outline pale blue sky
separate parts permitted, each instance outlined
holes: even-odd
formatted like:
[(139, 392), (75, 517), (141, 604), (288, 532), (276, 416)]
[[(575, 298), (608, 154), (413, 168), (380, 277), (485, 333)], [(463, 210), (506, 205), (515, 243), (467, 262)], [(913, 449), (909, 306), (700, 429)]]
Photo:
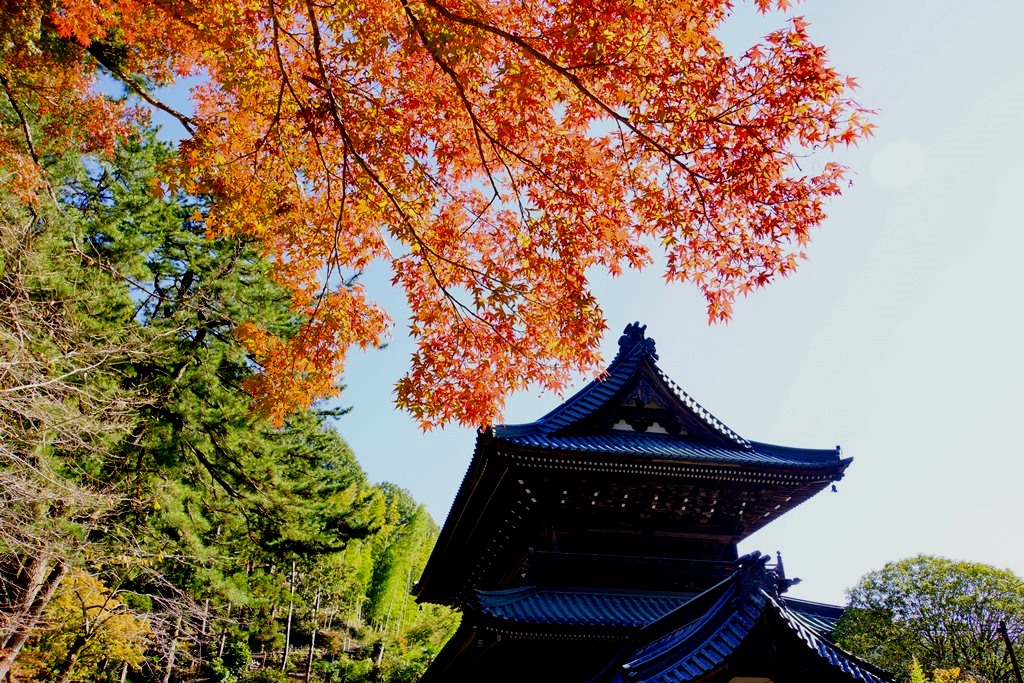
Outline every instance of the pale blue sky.
[[(1021, 418), (1024, 365), (1020, 354), (1023, 285), (1017, 264), (1024, 242), (1017, 205), (1024, 192), (1024, 143), (1018, 129), (1024, 119), (1024, 80), (1018, 48), (1024, 5), (1006, 0), (968, 4), (946, 0), (808, 0), (795, 8), (811, 22), (810, 35), (827, 45), (839, 71), (859, 78), (861, 103), (879, 110), (877, 136), (841, 158), (855, 170), (855, 184), (830, 206), (830, 217), (810, 248), (810, 260), (793, 276), (739, 303), (731, 324), (708, 327), (703, 303), (692, 287), (665, 285), (656, 269), (614, 280), (600, 278), (597, 290), (611, 327), (602, 346), (610, 360), (623, 325), (639, 319), (657, 341), (663, 369), (713, 414), (746, 438), (788, 445), (827, 448), (839, 444), (854, 461), (836, 494), (823, 493), (747, 540), (740, 550), (783, 551), (788, 573), (804, 579), (794, 596), (837, 603), (862, 574), (899, 558), (925, 552), (994, 564), (1024, 574)], [(392, 409), (392, 385), (405, 369), (412, 348), (398, 328), (389, 349), (352, 355), (342, 402), (355, 409), (336, 423), (372, 479), (405, 486), (442, 524), (472, 455), (474, 432), (458, 428), (421, 434), (410, 419)], [(750, 7), (741, 6), (727, 40), (738, 47), (783, 21), (779, 15), (750, 21)], [(530, 422), (558, 403), (558, 397), (527, 395), (511, 399), (506, 422)], [(382, 287), (381, 299), (391, 305), (397, 300), (382, 272), (370, 272), (367, 281)], [(391, 309), (400, 325), (405, 314)]]
[[(691, 287), (665, 285), (656, 270), (600, 282), (597, 289), (611, 327), (602, 346), (610, 360), (623, 325), (639, 319), (657, 341), (663, 369), (717, 417), (747, 438), (795, 446), (830, 447), (839, 444), (854, 461), (836, 494), (823, 493), (744, 542), (742, 550), (782, 551), (790, 573), (804, 579), (794, 596), (842, 603), (844, 589), (886, 562), (923, 552), (994, 564), (1024, 574), (1021, 418), (1024, 363), (1021, 358), (1022, 286), (1017, 262), (1024, 243), (1017, 203), (1024, 194), (1024, 81), (1018, 49), (1024, 6), (1009, 1), (978, 3), (813, 0), (796, 7), (811, 23), (811, 36), (829, 46), (834, 65), (859, 79), (861, 103), (879, 110), (877, 136), (842, 158), (856, 171), (855, 184), (830, 207), (830, 218), (810, 247), (810, 259), (796, 275), (739, 303), (731, 324), (708, 327), (702, 301)], [(374, 480), (390, 480), (410, 490), (442, 524), (471, 457), (474, 433), (456, 427), (421, 435), (410, 419), (390, 409), (391, 389), (411, 353), (399, 330), (389, 349), (353, 356), (344, 401), (355, 409), (337, 424)], [(518, 396), (511, 400), (506, 422), (532, 421), (557, 404), (557, 396)], [(734, 43), (781, 22), (776, 14), (767, 24), (747, 21), (747, 7), (728, 37)]]

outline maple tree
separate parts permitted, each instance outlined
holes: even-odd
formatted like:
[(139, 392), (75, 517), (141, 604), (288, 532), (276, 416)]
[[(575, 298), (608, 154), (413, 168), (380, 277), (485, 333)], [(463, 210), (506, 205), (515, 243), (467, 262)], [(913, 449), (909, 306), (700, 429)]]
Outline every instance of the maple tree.
[[(163, 187), (210, 198), (209, 235), (258, 237), (304, 322), (296, 335), (281, 339), (254, 319), (236, 330), (264, 371), (248, 385), (262, 409), (277, 417), (334, 391), (350, 347), (378, 344), (388, 332), (390, 317), (353, 278), (375, 261), (387, 261), (412, 310), (409, 331), (417, 343), (410, 371), (397, 385), (398, 403), (428, 427), (452, 420), (476, 426), (497, 420), (506, 394), (535, 382), (557, 390), (575, 370), (594, 370), (605, 322), (588, 285), (588, 272), (647, 266), (658, 243), (667, 255), (667, 280), (692, 282), (705, 294), (711, 320), (728, 319), (734, 298), (795, 269), (813, 228), (825, 219), (823, 201), (839, 192), (845, 168), (831, 161), (803, 171), (803, 157), (870, 135), (868, 113), (848, 96), (855, 83), (829, 66), (824, 48), (811, 42), (804, 20), (793, 19), (740, 56), (728, 55), (716, 34), (732, 10), (729, 0), (357, 0), (326, 4), (305, 0), (0, 0), (0, 82), (17, 121), (0, 133), (0, 151), (21, 165), (14, 180), (27, 198), (46, 189), (45, 145), (108, 146), (133, 109), (118, 109), (95, 93), (96, 70), (113, 75), (149, 104), (172, 111), (153, 95), (153, 87), (190, 74), (203, 76), (193, 91), (194, 114), (174, 113), (188, 132)], [(755, 0), (760, 12), (787, 9), (788, 0)], [(46, 142), (30, 137), (29, 118), (47, 127)]]

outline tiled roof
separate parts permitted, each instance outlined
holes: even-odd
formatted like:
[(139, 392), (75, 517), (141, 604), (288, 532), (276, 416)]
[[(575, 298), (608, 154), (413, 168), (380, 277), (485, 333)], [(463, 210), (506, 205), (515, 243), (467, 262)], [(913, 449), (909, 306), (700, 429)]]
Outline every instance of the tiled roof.
[(561, 405), (533, 423), (514, 425), (503, 425), (495, 427), (495, 435), (501, 438), (510, 438), (520, 434), (531, 433), (549, 434), (579, 421), (607, 403), (625, 384), (633, 375), (643, 358), (638, 356), (624, 359), (617, 357), (609, 367), (603, 377), (591, 382)]
[[(530, 508), (526, 499), (519, 501), (515, 481), (524, 489), (525, 473), (539, 474), (537, 487), (561, 485), (563, 491), (572, 487), (573, 476), (595, 474), (595, 485), (617, 495), (618, 475), (626, 474), (621, 486), (649, 490), (655, 499), (665, 490), (664, 501), (676, 489), (680, 494), (680, 509), (657, 506), (657, 524), (693, 523), (741, 538), (788, 511), (842, 476), (851, 459), (842, 459), (839, 450), (789, 448), (744, 439), (695, 402), (658, 368), (654, 343), (638, 324), (628, 326), (620, 341), (620, 350), (601, 380), (593, 381), (563, 404), (533, 423), (493, 427), (478, 434), (475, 452), (415, 593), (421, 600), (463, 606), (478, 586), (500, 586), (498, 558), (516, 543), (531, 543), (527, 531), (509, 518), (509, 505), (523, 504), (532, 521), (543, 505), (566, 504), (565, 513), (579, 522), (589, 514), (579, 506), (554, 497)], [(749, 500), (698, 509), (683, 507), (691, 489), (708, 483), (716, 491), (743, 489)], [(612, 505), (590, 500), (596, 515), (607, 515)], [(504, 476), (515, 469), (519, 476)]]
[[(649, 625), (690, 601), (696, 594), (690, 593), (593, 589), (562, 589), (527, 586), (514, 589), (498, 591), (477, 591), (477, 605), (483, 614), (500, 620), (522, 624), (587, 626), (639, 628)], [(843, 612), (841, 607), (791, 599), (786, 600), (787, 609), (820, 633), (827, 634), (833, 630), (837, 619)]]
[(843, 612), (843, 608), (836, 606), (796, 599), (787, 597), (785, 601), (787, 608), (808, 623), (820, 633), (831, 634)]
[[(497, 426), (493, 430), (493, 437), (499, 442), (514, 446), (570, 453), (678, 460), (692, 462), (755, 465), (809, 469), (845, 468), (846, 461), (841, 460), (838, 449), (800, 449), (748, 441), (726, 426), (681, 389), (657, 366), (653, 340), (644, 336), (644, 328), (635, 323), (627, 327), (620, 341), (620, 350), (602, 378), (593, 381), (560, 406), (533, 423)], [(633, 385), (640, 375), (646, 376), (647, 388), (700, 433), (678, 435), (626, 429), (587, 430), (583, 434), (573, 427), (622, 398), (621, 390)]]
[(547, 435), (540, 433), (528, 433), (512, 437), (502, 437), (502, 441), (514, 445), (573, 453), (610, 455), (646, 458), (659, 458), (695, 462), (759, 465), (781, 467), (798, 467), (802, 469), (833, 469), (843, 462), (834, 450), (780, 448), (754, 442), (749, 450), (716, 447), (666, 435), (622, 432), (613, 433), (578, 435)]
[(619, 342), (620, 350), (602, 377), (590, 383), (560, 406), (533, 423), (503, 426), (495, 430), (498, 437), (512, 436), (521, 431), (551, 434), (575, 423), (604, 405), (635, 376), (642, 365), (647, 364), (654, 373), (664, 384), (669, 393), (679, 404), (713, 431), (728, 439), (738, 448), (749, 447), (746, 441), (700, 405), (657, 367), (656, 363), (658, 356), (654, 349), (654, 340), (643, 336), (647, 327), (634, 323), (627, 326)]
[(641, 631), (636, 637), (634, 648), (599, 680), (615, 683), (628, 679), (632, 683), (683, 683), (703, 676), (724, 663), (763, 621), (765, 615), (771, 615), (800, 638), (826, 665), (844, 672), (851, 680), (863, 683), (887, 683), (884, 674), (841, 650), (827, 640), (804, 615), (797, 613), (779, 598), (779, 578), (764, 567), (768, 558), (755, 553), (740, 559), (737, 573)]
[(769, 603), (771, 607), (808, 646), (817, 652), (819, 656), (826, 660), (834, 667), (840, 669), (855, 679), (867, 683), (887, 683), (887, 679), (882, 676), (882, 672), (843, 651), (826, 639), (822, 635), (805, 616), (783, 606), (775, 600), (769, 597)]
[(636, 650), (621, 669), (631, 673), (630, 680), (638, 680), (647, 683), (676, 683), (693, 679), (717, 667), (746, 639), (760, 615), (765, 600), (760, 596), (741, 602), (735, 600), (736, 586), (729, 586), (709, 610), (684, 626), (646, 644)]
[(689, 601), (694, 595), (681, 593), (611, 591), (594, 589), (547, 589), (530, 586), (506, 591), (478, 591), (479, 607), (484, 614), (501, 620), (525, 624), (560, 626), (591, 626), (621, 628), (640, 628), (653, 622)]

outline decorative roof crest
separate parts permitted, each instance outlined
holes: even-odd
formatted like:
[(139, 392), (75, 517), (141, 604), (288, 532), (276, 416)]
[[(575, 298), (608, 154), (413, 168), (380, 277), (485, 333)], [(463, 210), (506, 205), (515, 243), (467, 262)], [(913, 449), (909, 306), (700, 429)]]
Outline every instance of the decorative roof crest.
[(765, 591), (774, 598), (778, 599), (792, 586), (801, 582), (799, 578), (786, 579), (781, 564), (781, 554), (779, 554), (779, 564), (773, 568), (768, 567), (770, 556), (762, 555), (758, 550), (736, 559), (737, 571), (735, 577), (744, 592), (752, 593), (760, 589)]
[(619, 355), (623, 357), (629, 357), (635, 355), (646, 355), (657, 361), (659, 357), (656, 351), (655, 340), (646, 336), (646, 325), (641, 326), (639, 322), (628, 324), (619, 340)]

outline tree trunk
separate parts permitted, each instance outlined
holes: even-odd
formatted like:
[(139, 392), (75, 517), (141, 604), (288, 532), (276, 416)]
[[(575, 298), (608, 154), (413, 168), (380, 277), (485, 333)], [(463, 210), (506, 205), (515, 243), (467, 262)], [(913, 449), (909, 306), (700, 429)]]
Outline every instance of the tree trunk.
[[(28, 613), (35, 598), (46, 579), (47, 563), (45, 559), (39, 558), (32, 558), (18, 570), (13, 583), (17, 591), (15, 598), (11, 605), (9, 614), (4, 617), (3, 623), (4, 630), (0, 637), (0, 648), (5, 648), (11, 637), (16, 633), (19, 626)], [(16, 557), (15, 562), (19, 562)]]
[(163, 678), (161, 683), (170, 683), (173, 672), (176, 655), (177, 642), (179, 637), (182, 620), (180, 613), (176, 619), (173, 635), (170, 643), (168, 656)]
[[(200, 628), (200, 635), (198, 645), (198, 659), (202, 662), (206, 661), (205, 656), (207, 653), (207, 629), (209, 618), (209, 608), (210, 602), (207, 598), (204, 602), (204, 604)], [(219, 526), (218, 531), (219, 534)]]
[(9, 631), (3, 634), (0, 646), (0, 681), (9, 678), (11, 668), (21, 649), (35, 627), (42, 613), (68, 571), (68, 567), (63, 561), (57, 560), (47, 574), (47, 560), (40, 558), (32, 558), (25, 570), (25, 588), (11, 617)]
[(87, 643), (87, 639), (85, 635), (79, 633), (76, 637), (63, 662), (55, 669), (56, 679), (56, 683), (67, 683), (79, 655), (84, 647)]
[[(405, 613), (406, 611), (405, 606), (406, 602), (404, 598), (401, 602), (401, 606), (398, 619), (398, 624), (396, 632), (400, 638), (403, 634)], [(407, 577), (407, 580), (405, 590), (405, 594), (406, 598), (410, 594), (411, 584), (411, 579), (413, 566), (410, 561)]]
[(217, 658), (222, 658), (223, 657), (228, 629), (228, 623), (231, 617), (232, 605), (229, 603), (227, 607), (227, 612), (224, 624), (219, 641)]
[(290, 646), (290, 635), (292, 622), (294, 603), (294, 599), (296, 572), (296, 562), (293, 560), (290, 581), (290, 596), (289, 608), (286, 627), (286, 640), (283, 653), (281, 671), (285, 672), (286, 670)]
[(305, 683), (310, 683), (311, 671), (315, 650), (315, 644), (318, 626), (318, 615), (320, 603), (321, 590), (318, 586), (315, 599), (313, 619), (313, 630), (311, 636), (310, 646), (305, 671)]

